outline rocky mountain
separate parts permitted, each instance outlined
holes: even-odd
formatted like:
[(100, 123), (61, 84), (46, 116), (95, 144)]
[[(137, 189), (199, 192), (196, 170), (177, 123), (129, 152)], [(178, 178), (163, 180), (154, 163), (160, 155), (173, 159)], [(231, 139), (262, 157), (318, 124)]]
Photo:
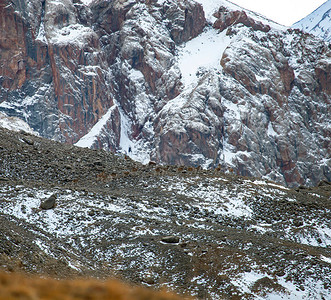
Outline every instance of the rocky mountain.
[(296, 23), (291, 27), (300, 29), (304, 31), (315, 35), (329, 42), (331, 41), (331, 1), (329, 0), (322, 5), (313, 12), (306, 17)]
[[(13, 132), (0, 127), (0, 271), (45, 275), (57, 278), (95, 277), (100, 278), (121, 278), (128, 282), (155, 288), (165, 288), (201, 299), (329, 299), (331, 292), (331, 185), (327, 182), (321, 182), (318, 187), (290, 189), (266, 180), (225, 174), (216, 169), (204, 170), (200, 167), (143, 165), (123, 155), (115, 155), (105, 151), (82, 148), (45, 139), (23, 132)], [(75, 294), (77, 299), (87, 288), (82, 286)], [(102, 293), (103, 289), (99, 285), (98, 290), (91, 288), (91, 298), (94, 291)], [(1, 281), (0, 287), (15, 276)], [(0, 289), (0, 299), (3, 294), (8, 289)], [(53, 284), (48, 291), (52, 292)]]
[(270, 179), (289, 186), (315, 185), (322, 179), (331, 180), (330, 165), (330, 119), (331, 113), (330, 44), (299, 30), (285, 28), (223, 0), (180, 0), (176, 1), (160, 0), (97, 0), (93, 1), (67, 0), (5, 0), (0, 2), (0, 111), (11, 117), (21, 118), (35, 131), (44, 137), (76, 145), (125, 153), (134, 159), (146, 163), (151, 160), (161, 164), (200, 166), (207, 168), (217, 167), (244, 175)]

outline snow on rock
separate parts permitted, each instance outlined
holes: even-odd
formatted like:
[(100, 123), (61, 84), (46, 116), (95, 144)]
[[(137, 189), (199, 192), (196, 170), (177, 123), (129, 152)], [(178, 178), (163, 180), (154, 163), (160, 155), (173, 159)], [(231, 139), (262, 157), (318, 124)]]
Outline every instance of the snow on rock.
[(0, 112), (0, 127), (15, 131), (19, 131), (21, 130), (34, 135), (39, 135), (38, 132), (34, 131), (26, 122), (19, 118), (15, 117), (10, 117), (5, 114), (6, 113)]
[[(216, 19), (213, 15), (221, 6), (226, 5), (230, 5), (231, 4), (227, 1), (219, 0), (218, 1), (212, 0), (197, 0), (198, 4), (199, 3), (204, 6), (203, 7), (207, 21), (214, 23), (214, 22)], [(233, 6), (235, 6), (234, 4)], [(226, 4), (225, 3), (226, 1)]]
[(142, 142), (143, 141), (136, 141), (132, 138), (132, 134), (131, 129), (132, 127), (128, 118), (125, 114), (121, 108), (119, 108), (120, 115), (121, 121), (121, 128), (119, 145), (120, 147), (119, 152), (123, 153), (127, 155), (133, 159), (140, 162), (144, 164), (147, 164), (150, 160), (149, 152), (148, 150)]
[(95, 141), (100, 134), (101, 131), (104, 127), (111, 116), (116, 106), (114, 105), (108, 110), (106, 114), (102, 116), (100, 120), (92, 127), (90, 131), (77, 142), (75, 144), (76, 146), (83, 147), (92, 147), (92, 146), (95, 142)]
[(87, 41), (91, 36), (95, 35), (94, 31), (90, 28), (84, 26), (80, 24), (71, 24), (71, 25), (64, 27), (52, 34), (50, 41), (51, 43), (61, 45), (73, 44), (76, 45), (81, 48), (85, 46)]
[[(159, 176), (138, 176), (132, 181), (117, 181), (111, 188), (103, 182), (103, 194), (56, 187), (48, 189), (2, 184), (0, 188), (0, 213), (17, 224), (22, 224), (33, 238), (34, 245), (54, 259), (59, 259), (77, 271), (98, 270), (106, 263), (108, 269), (123, 274), (129, 270), (131, 277), (143, 280), (148, 275), (155, 276), (155, 287), (163, 286), (165, 275), (168, 287), (179, 287), (193, 296), (198, 296), (202, 284), (204, 293), (214, 299), (222, 299), (228, 292), (229, 287), (239, 296), (248, 295), (253, 299), (305, 299), (323, 297), (329, 294), (330, 260), (330, 211), (321, 207), (300, 212), (300, 216), (293, 209), (302, 208), (299, 196), (292, 191), (263, 180), (244, 180), (238, 177), (212, 176), (213, 172), (204, 171), (200, 174), (171, 172)], [(54, 193), (58, 194), (55, 209), (45, 211), (39, 209), (40, 203)], [(162, 237), (170, 235), (180, 236), (181, 242), (174, 247), (162, 243)], [(298, 225), (295, 220), (301, 216), (304, 221)], [(183, 275), (190, 284), (183, 286)], [(119, 188), (124, 188), (125, 192), (118, 195)], [(312, 194), (311, 199), (319, 198)]]
[(214, 28), (208, 28), (197, 37), (186, 43), (180, 49), (178, 56), (178, 63), (182, 76), (182, 81), (186, 89), (193, 88), (195, 87), (199, 77), (203, 76), (203, 74), (212, 70), (221, 70), (220, 61), (227, 46), (230, 44), (231, 38), (224, 33), (226, 32), (218, 33)]
[(42, 43), (47, 44), (47, 40), (45, 31), (44, 24), (45, 23), (41, 22), (38, 34), (36, 40), (36, 41), (40, 41)]
[(268, 134), (269, 136), (273, 136), (273, 137), (277, 136), (277, 133), (274, 129), (271, 123), (269, 123), (268, 126)]
[(331, 258), (323, 256), (321, 256), (321, 259), (326, 262), (331, 264)]
[(86, 5), (87, 5), (91, 4), (94, 0), (80, 0)]
[(331, 41), (331, 0), (328, 0), (313, 12), (301, 20), (292, 25), (293, 28), (297, 28), (309, 33), (313, 34), (329, 42)]

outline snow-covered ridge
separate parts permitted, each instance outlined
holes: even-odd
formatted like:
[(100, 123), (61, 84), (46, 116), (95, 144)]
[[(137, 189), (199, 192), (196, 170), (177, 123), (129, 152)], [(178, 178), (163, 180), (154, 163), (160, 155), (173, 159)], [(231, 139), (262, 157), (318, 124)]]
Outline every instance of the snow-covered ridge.
[(297, 28), (320, 37), (325, 40), (331, 42), (331, 0), (328, 0), (313, 12), (304, 18), (292, 25), (293, 28)]

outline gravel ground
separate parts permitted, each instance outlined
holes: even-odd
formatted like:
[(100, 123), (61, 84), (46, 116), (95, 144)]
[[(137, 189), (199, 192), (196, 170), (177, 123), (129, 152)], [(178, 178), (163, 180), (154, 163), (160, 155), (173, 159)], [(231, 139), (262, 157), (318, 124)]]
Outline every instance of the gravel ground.
[[(92, 150), (58, 143), (21, 132), (17, 133), (0, 128), (0, 269), (8, 271), (21, 271), (37, 274), (44, 274), (59, 278), (86, 277), (106, 278), (113, 277), (156, 288), (165, 286), (178, 292), (192, 295), (200, 299), (270, 299), (278, 297), (285, 299), (331, 299), (331, 185), (327, 181), (314, 188), (301, 187), (295, 190), (288, 189), (277, 184), (254, 178), (239, 177), (216, 170), (176, 166), (141, 165), (124, 156), (118, 156), (101, 150)], [(42, 209), (40, 204), (47, 200), (55, 203), (48, 209)]]

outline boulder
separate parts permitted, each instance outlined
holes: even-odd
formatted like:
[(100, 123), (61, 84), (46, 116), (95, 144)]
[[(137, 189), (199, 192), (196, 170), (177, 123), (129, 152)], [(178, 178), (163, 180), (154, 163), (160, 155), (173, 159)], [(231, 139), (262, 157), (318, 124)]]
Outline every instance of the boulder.
[(166, 236), (164, 237), (160, 240), (164, 243), (172, 244), (176, 244), (179, 243), (180, 239), (179, 237), (175, 236)]
[(40, 207), (42, 209), (47, 210), (52, 209), (54, 208), (56, 204), (57, 196), (56, 194), (52, 194), (50, 197), (45, 200), (41, 202)]

